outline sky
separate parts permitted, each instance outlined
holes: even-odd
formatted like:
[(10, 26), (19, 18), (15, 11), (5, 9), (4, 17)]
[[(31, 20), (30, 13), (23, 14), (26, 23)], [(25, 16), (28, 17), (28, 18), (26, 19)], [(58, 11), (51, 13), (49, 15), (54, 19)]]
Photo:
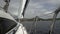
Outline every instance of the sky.
[[(39, 16), (40, 18), (52, 18), (53, 17), (53, 14), (49, 14), (49, 15), (44, 15), (55, 11), (59, 5), (60, 0), (30, 0), (28, 7), (28, 6), (25, 14), (25, 17), (30, 18), (31, 17)], [(28, 15), (26, 16), (26, 15)], [(28, 17), (27, 16), (28, 16)]]
[[(49, 14), (50, 13), (54, 12), (57, 9), (58, 6), (60, 6), (60, 0), (30, 0), (28, 6), (27, 7), (24, 18), (32, 18), (36, 16), (39, 16), (40, 18), (52, 18), (53, 17), (53, 14)], [(10, 5), (9, 5), (9, 9), (8, 10), (10, 14), (12, 14), (12, 16), (17, 17), (18, 14), (18, 10), (20, 8), (21, 11), (22, 0), (11, 0)], [(3, 0), (0, 0), (0, 6), (3, 7), (5, 4)], [(49, 15), (48, 14), (49, 14)], [(60, 16), (59, 17), (60, 17)]]

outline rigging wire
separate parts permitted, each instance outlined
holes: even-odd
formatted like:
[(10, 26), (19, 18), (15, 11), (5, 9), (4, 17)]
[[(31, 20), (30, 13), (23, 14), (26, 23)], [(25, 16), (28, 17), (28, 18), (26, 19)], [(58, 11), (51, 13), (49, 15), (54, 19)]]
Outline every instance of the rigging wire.
[[(34, 21), (30, 29), (29, 33), (31, 33), (32, 27), (34, 27), (34, 23), (35, 25), (35, 28), (37, 23), (35, 23), (35, 20)], [(47, 15), (55, 13), (56, 12), (51, 12), (53, 13), (49, 13), (42, 16), (47, 16)]]
[[(30, 34), (32, 30), (33, 33), (32, 29), (34, 26), (35, 28), (37, 23), (35, 23), (39, 21), (35, 19), (37, 19), (38, 18), (34, 18), (34, 21), (31, 27), (30, 26), (30, 31), (29, 32)], [(46, 14), (42, 15), (45, 16), (46, 16), (50, 14), (53, 14), (54, 12)], [(34, 34), (36, 31), (35, 29), (35, 31)], [(35, 20), (36, 20), (36, 21), (35, 22)]]
[(34, 30), (35, 18), (34, 19), (34, 20), (30, 28), (29, 33), (30, 34), (34, 34), (33, 31)]
[(53, 20), (51, 25), (49, 34), (53, 34), (54, 32), (54, 27), (56, 20), (56, 18), (58, 14), (60, 11), (60, 7), (56, 9), (54, 13)]

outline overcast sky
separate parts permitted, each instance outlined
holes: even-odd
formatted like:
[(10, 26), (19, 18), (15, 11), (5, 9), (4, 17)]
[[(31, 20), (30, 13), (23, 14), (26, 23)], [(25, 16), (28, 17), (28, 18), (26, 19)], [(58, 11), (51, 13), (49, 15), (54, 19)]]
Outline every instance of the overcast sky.
[[(42, 18), (51, 18), (53, 15), (52, 14), (48, 15), (44, 15), (50, 13), (54, 11), (55, 11), (55, 10), (58, 6), (60, 1), (58, 0), (30, 0), (30, 1), (25, 14), (25, 17), (29, 18), (32, 17), (38, 16)], [(26, 15), (27, 15), (28, 16), (26, 16)]]
[[(60, 4), (60, 0), (30, 0), (29, 4), (28, 5), (27, 9), (25, 13), (25, 16), (23, 17), (28, 18), (32, 18), (36, 16), (38, 16), (42, 18), (50, 18), (54, 15), (52, 14), (48, 15), (44, 15), (50, 13), (54, 11), (55, 11), (55, 10)], [(12, 15), (17, 16), (18, 14), (18, 10), (20, 6), (21, 8), (22, 2), (22, 0), (11, 0), (9, 8), (9, 10), (8, 10), (10, 14), (14, 14)], [(3, 8), (3, 5), (6, 4), (2, 1), (4, 0), (0, 0), (0, 6), (2, 6)]]

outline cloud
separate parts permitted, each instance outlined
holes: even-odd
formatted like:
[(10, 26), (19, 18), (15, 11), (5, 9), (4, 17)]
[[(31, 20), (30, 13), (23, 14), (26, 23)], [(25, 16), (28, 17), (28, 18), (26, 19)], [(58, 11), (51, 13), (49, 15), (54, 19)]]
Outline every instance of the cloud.
[(58, 6), (58, 5), (60, 1), (58, 0), (31, 0), (28, 5), (25, 15), (25, 18), (32, 18), (36, 16), (42, 17), (45, 18), (52, 18), (53, 14), (48, 15), (46, 16), (42, 16), (44, 15), (52, 12), (55, 11)]

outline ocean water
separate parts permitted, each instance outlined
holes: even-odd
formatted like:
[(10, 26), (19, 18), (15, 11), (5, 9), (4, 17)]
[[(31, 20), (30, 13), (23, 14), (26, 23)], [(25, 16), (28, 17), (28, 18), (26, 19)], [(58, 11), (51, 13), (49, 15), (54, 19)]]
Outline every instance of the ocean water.
[[(28, 33), (33, 34), (49, 34), (50, 29), (52, 22), (53, 21), (36, 21), (38, 22), (30, 21), (25, 21), (21, 23), (23, 24), (23, 25), (26, 29)], [(60, 34), (60, 20), (59, 20), (55, 22), (54, 33), (55, 34)], [(34, 24), (35, 23), (37, 24)]]

